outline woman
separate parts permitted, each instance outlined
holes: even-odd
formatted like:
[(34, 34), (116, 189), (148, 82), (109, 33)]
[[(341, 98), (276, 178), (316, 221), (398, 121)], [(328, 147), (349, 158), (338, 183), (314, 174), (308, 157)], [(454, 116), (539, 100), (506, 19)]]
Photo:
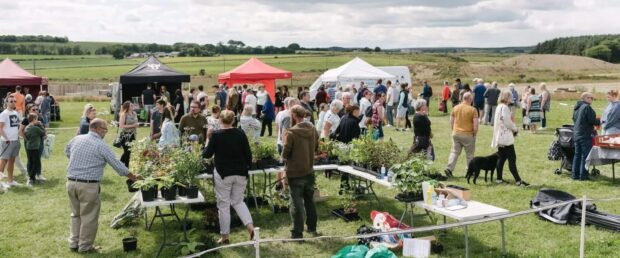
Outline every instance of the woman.
[(163, 84), (160, 88), (160, 98), (164, 99), (165, 101), (169, 102), (171, 101), (170, 97), (170, 93), (167, 90), (166, 86), (164, 85)]
[(518, 131), (518, 129), (513, 121), (514, 117), (510, 110), (509, 104), (512, 103), (512, 93), (509, 91), (502, 91), (499, 100), (500, 102), (495, 112), (491, 147), (498, 148), (498, 153), (499, 157), (497, 163), (497, 178), (496, 183), (504, 183), (502, 174), (505, 161), (508, 160), (510, 171), (514, 178), (517, 186), (528, 186), (529, 184), (521, 179), (518, 173), (516, 163), (516, 155), (514, 145), (514, 137)]
[(121, 135), (124, 139), (124, 144), (122, 145), (123, 153), (120, 159), (125, 165), (125, 166), (129, 167), (130, 154), (130, 148), (129, 143), (135, 140), (136, 136), (137, 127), (139, 126), (138, 122), (138, 118), (133, 106), (133, 105), (129, 100), (123, 103), (120, 115), (119, 122), (119, 127), (121, 130)]
[(358, 106), (351, 105), (346, 108), (346, 114), (341, 120), (334, 132), (333, 136), (337, 141), (348, 144), (354, 139), (359, 138), (360, 134), (361, 134), (361, 130), (359, 126), (360, 118), (360, 111)]
[(211, 115), (207, 117), (207, 125), (208, 129), (210, 129), (214, 131), (220, 130), (220, 117), (221, 109), (218, 105), (214, 105), (211, 109)]
[(88, 103), (90, 104), (86, 104), (84, 108), (83, 115), (80, 120), (80, 125), (77, 131), (77, 135), (87, 134), (89, 131), (89, 127), (90, 121), (91, 121), (96, 118), (97, 113), (95, 108), (92, 104)]
[(357, 92), (358, 92), (356, 88), (353, 86), (350, 91), (351, 95), (350, 104), (353, 105), (358, 106), (358, 102), (356, 96), (357, 98)]
[(284, 96), (282, 87), (278, 87), (277, 90), (277, 92), (275, 94), (275, 102), (274, 104), (276, 113), (282, 110), (283, 110), (284, 104), (283, 106), (283, 101), (285, 98)]
[(467, 83), (465, 84), (464, 85), (462, 90), (460, 90), (459, 95), (459, 103), (462, 102), (463, 102), (463, 95), (468, 92), (472, 93), (470, 85)]
[(272, 135), (272, 123), (275, 118), (275, 113), (272, 101), (271, 102), (271, 98), (268, 93), (265, 97), (265, 102), (261, 111), (262, 115), (261, 116), (262, 124), (261, 129), (260, 136), (263, 137), (265, 132), (265, 129), (268, 128), (269, 135), (267, 136), (271, 137)]
[(301, 94), (303, 91), (303, 87), (298, 87), (297, 95), (297, 99), (301, 100)]
[(460, 91), (459, 86), (456, 82), (453, 86), (454, 88), (451, 95), (451, 99), (450, 97), (453, 107), (453, 108), (460, 103)]
[(343, 102), (339, 100), (335, 100), (330, 103), (329, 110), (325, 114), (323, 121), (322, 129), (320, 134), (320, 138), (329, 138), (333, 134), (334, 134), (339, 125), (341, 120), (338, 114), (343, 107)]
[(414, 137), (414, 141), (410, 151), (412, 153), (422, 153), (427, 156), (428, 160), (434, 160), (435, 156), (433, 146), (431, 142), (432, 135), (431, 126), (431, 122), (428, 116), (428, 107), (426, 101), (423, 99), (418, 99), (414, 104), (415, 113), (413, 119)]
[(536, 133), (536, 131), (537, 123), (541, 121), (541, 100), (540, 96), (535, 94), (535, 89), (531, 87), (530, 92), (530, 93), (527, 100), (527, 105), (526, 114), (529, 120), (529, 126), (530, 130), (532, 133)]
[(161, 119), (162, 119), (161, 130), (161, 135), (159, 139), (158, 147), (161, 149), (168, 147), (174, 148), (179, 146), (179, 132), (174, 123), (171, 110), (168, 108), (164, 108), (163, 113)]
[(397, 119), (396, 123), (396, 127), (395, 130), (397, 131), (401, 131), (400, 127), (407, 113), (408, 105), (408, 99), (409, 93), (407, 89), (407, 83), (402, 83), (401, 86), (401, 91), (399, 95), (396, 118)]
[(371, 120), (373, 127), (373, 131), (372, 136), (373, 140), (383, 141), (384, 135), (383, 129), (383, 125), (385, 118), (385, 114), (383, 106), (386, 98), (384, 93), (378, 92), (376, 95), (376, 99), (377, 99), (373, 105), (372, 110), (372, 115)]
[(252, 116), (255, 109), (255, 107), (249, 105), (244, 107), (240, 120), (240, 126), (243, 131), (247, 134), (250, 139), (254, 139), (252, 140), (256, 143), (260, 142), (259, 141), (259, 137), (261, 126), (260, 122)]
[(609, 103), (603, 113), (602, 117), (602, 125), (605, 135), (616, 134), (620, 134), (620, 103), (618, 100), (618, 90), (611, 90), (607, 92), (607, 99)]
[(523, 130), (529, 130), (529, 124), (527, 116), (527, 112), (528, 100), (530, 93), (530, 88), (532, 88), (528, 85), (524, 90), (524, 92), (522, 95), (521, 101), (522, 115), (522, 122)]
[(175, 112), (174, 122), (179, 124), (181, 117), (185, 114), (184, 103), (184, 98), (181, 90), (178, 88), (175, 92), (175, 98), (173, 104), (173, 105)]
[(411, 122), (409, 118), (410, 114), (415, 112), (414, 111), (413, 104), (415, 100), (413, 96), (414, 96), (414, 89), (411, 85), (411, 87), (408, 87), (408, 107), (405, 116), (405, 127), (404, 131), (408, 131), (412, 126)]
[(204, 158), (210, 158), (214, 155), (214, 161), (216, 169), (214, 172), (214, 180), (218, 211), (221, 237), (217, 242), (219, 244), (229, 244), (230, 222), (230, 207), (232, 206), (244, 225), (245, 225), (252, 241), (254, 234), (254, 229), (251, 214), (243, 199), (247, 183), (248, 172), (248, 168), (252, 160), (252, 156), (248, 140), (244, 132), (240, 129), (232, 127), (232, 125), (235, 115), (232, 111), (224, 110), (220, 114), (221, 130), (215, 131), (209, 129), (207, 135), (209, 142), (204, 153)]
[(541, 122), (541, 130), (542, 130), (546, 129), (547, 125), (547, 114), (550, 110), (551, 102), (551, 97), (550, 93), (547, 89), (547, 87), (545, 83), (541, 83), (540, 86), (540, 97), (542, 113)]

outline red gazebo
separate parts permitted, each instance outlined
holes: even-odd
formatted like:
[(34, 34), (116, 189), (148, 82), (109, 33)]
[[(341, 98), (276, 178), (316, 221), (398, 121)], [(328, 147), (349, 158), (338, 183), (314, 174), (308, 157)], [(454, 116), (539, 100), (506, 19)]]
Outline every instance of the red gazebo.
[(3, 97), (5, 96), (7, 92), (14, 92), (16, 86), (19, 85), (23, 88), (21, 89), (28, 88), (31, 94), (35, 99), (38, 95), (39, 91), (43, 90), (47, 90), (48, 86), (48, 81), (46, 77), (42, 77), (31, 74), (22, 68), (17, 64), (10, 59), (6, 57), (0, 64), (0, 96)]
[(288, 71), (273, 67), (266, 64), (254, 57), (251, 57), (248, 61), (233, 69), (224, 73), (219, 74), (218, 79), (218, 83), (226, 83), (227, 86), (230, 87), (236, 84), (263, 84), (267, 92), (270, 94), (272, 101), (274, 101), (275, 89), (275, 79), (288, 79), (292, 78), (292, 73)]

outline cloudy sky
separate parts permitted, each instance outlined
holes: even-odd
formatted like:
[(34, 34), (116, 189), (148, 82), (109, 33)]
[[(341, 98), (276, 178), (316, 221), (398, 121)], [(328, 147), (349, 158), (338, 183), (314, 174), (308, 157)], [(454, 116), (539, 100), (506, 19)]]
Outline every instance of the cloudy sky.
[(383, 48), (419, 47), (444, 47), (448, 46), (471, 47), (526, 46), (554, 37), (590, 34), (620, 33), (620, 22), (617, 17), (620, 12), (620, 0), (490, 0), (486, 1), (462, 0), (244, 0), (32, 0), (25, 1), (0, 0), (0, 34), (30, 35), (37, 34), (67, 36), (73, 41), (100, 41), (158, 43), (193, 42), (202, 44), (224, 42), (230, 39), (240, 40), (249, 45), (267, 45), (284, 46), (295, 41), (304, 47), (355, 46), (379, 46)]

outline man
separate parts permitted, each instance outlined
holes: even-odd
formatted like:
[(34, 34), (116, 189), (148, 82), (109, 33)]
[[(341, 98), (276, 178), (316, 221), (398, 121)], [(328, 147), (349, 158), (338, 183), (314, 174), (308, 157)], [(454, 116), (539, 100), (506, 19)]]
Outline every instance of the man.
[(256, 110), (257, 108), (257, 113), (260, 114), (263, 108), (263, 107), (267, 101), (268, 94), (266, 91), (264, 86), (262, 85), (260, 85), (258, 90), (256, 94), (257, 101)]
[(72, 212), (71, 219), (69, 245), (70, 249), (81, 253), (86, 252), (95, 252), (101, 248), (94, 245), (94, 241), (96, 237), (101, 202), (100, 197), (100, 183), (103, 178), (104, 166), (108, 164), (121, 176), (126, 176), (133, 181), (137, 179), (135, 175), (129, 172), (128, 168), (118, 160), (113, 152), (103, 139), (108, 131), (107, 123), (103, 120), (96, 117), (89, 125), (89, 133), (74, 137), (66, 146), (64, 152), (69, 159), (69, 163), (67, 171), (67, 180), (66, 187)]
[(303, 238), (304, 216), (306, 217), (307, 232), (315, 236), (319, 235), (316, 230), (317, 222), (317, 216), (316, 209), (313, 198), (314, 197), (315, 179), (313, 171), (313, 166), (315, 158), (315, 154), (318, 150), (319, 136), (313, 125), (305, 120), (307, 110), (301, 106), (296, 105), (291, 108), (291, 116), (294, 125), (290, 130), (283, 147), (282, 158), (286, 160), (285, 171), (289, 186), (291, 203), (289, 210), (293, 219), (293, 223), (292, 238)]
[(367, 130), (367, 125), (366, 127), (367, 122), (370, 117), (366, 116), (366, 114), (369, 108), (372, 108), (371, 97), (372, 99), (372, 94), (369, 90), (365, 90), (363, 96), (359, 102), (360, 104), (360, 110), (361, 116), (360, 114), (361, 119), (359, 124), (361, 131), (362, 134), (365, 135)]
[(396, 109), (396, 105), (394, 105), (394, 103), (398, 104), (398, 102), (394, 100), (398, 98), (398, 94), (394, 95), (394, 91), (398, 91), (399, 90), (395, 90), (391, 82), (388, 79), (387, 84), (386, 106), (386, 115), (388, 122), (387, 126), (385, 127), (390, 127), (394, 125), (394, 114), (393, 114)]
[(315, 102), (318, 107), (320, 107), (321, 104), (327, 103), (327, 96), (328, 96), (325, 90), (325, 86), (321, 85), (318, 89), (315, 98)]
[(205, 94), (203, 85), (199, 85), (198, 88), (199, 91), (196, 97), (196, 100), (200, 102), (198, 103), (205, 103), (205, 107), (208, 107), (208, 97), (206, 93)]
[(223, 86), (218, 85), (214, 85), (213, 87), (215, 91), (215, 104), (219, 106), (221, 110), (225, 110), (226, 109), (227, 99), (227, 91), (226, 85), (221, 85)]
[(462, 85), (461, 80), (460, 78), (456, 78), (455, 81), (455, 82), (457, 85), (459, 90), (463, 90), (464, 86)]
[(346, 110), (348, 106), (351, 106), (351, 102), (352, 98), (353, 95), (349, 92), (343, 92), (342, 96), (343, 108), (339, 111), (338, 116), (341, 118), (346, 114)]
[(43, 97), (43, 99), (40, 106), (40, 113), (42, 118), (43, 124), (45, 128), (49, 128), (49, 124), (51, 108), (51, 98), (49, 97), (49, 93), (45, 91), (42, 91), (41, 94)]
[(34, 101), (33, 97), (29, 92), (29, 88), (24, 88), (25, 104), (26, 106), (33, 103)]
[(573, 136), (575, 148), (572, 170), (572, 180), (589, 180), (588, 170), (585, 164), (586, 159), (592, 147), (592, 142), (594, 127), (600, 125), (600, 121), (596, 116), (594, 109), (590, 106), (593, 100), (593, 95), (587, 91), (581, 94), (581, 99), (575, 106), (573, 115), (574, 127)]
[(147, 88), (142, 92), (141, 97), (142, 103), (144, 108), (147, 112), (148, 116), (146, 121), (150, 121), (150, 117), (153, 107), (154, 104), (156, 100), (156, 95), (154, 90), (152, 90), (152, 86), (151, 84), (147, 84)]
[(373, 92), (376, 97), (377, 95), (377, 93), (381, 93), (386, 94), (387, 92), (387, 87), (382, 84), (382, 79), (378, 79), (374, 89)]
[(429, 85), (427, 80), (424, 80), (423, 83), (423, 90), (420, 96), (426, 101), (427, 107), (428, 109), (430, 106), (430, 100), (433, 94), (431, 86)]
[(471, 106), (473, 98), (471, 93), (468, 92), (463, 95), (463, 102), (455, 107), (454, 108), (451, 114), (450, 121), (452, 132), (452, 146), (449, 158), (448, 166), (445, 171), (446, 177), (451, 177), (463, 147), (465, 149), (467, 161), (467, 165), (473, 159), (475, 150), (475, 141), (479, 123), (477, 110)]
[(187, 137), (193, 135), (198, 135), (200, 143), (204, 143), (206, 138), (207, 128), (207, 120), (205, 116), (201, 115), (200, 103), (197, 101), (193, 101), (190, 105), (190, 113), (184, 115), (181, 119), (179, 125), (179, 130), (182, 137), (180, 138), (183, 140)]
[(540, 100), (541, 104), (540, 105), (543, 113), (542, 114), (542, 118), (540, 131), (546, 129), (547, 125), (547, 116), (546, 114), (550, 111), (551, 101), (551, 97), (550, 93), (547, 89), (547, 87), (545, 83), (541, 83), (540, 86)]
[(476, 109), (479, 117), (481, 118), (483, 116), (485, 100), (484, 98), (484, 94), (486, 91), (486, 86), (485, 88), (483, 79), (477, 78), (476, 77), (475, 83), (476, 81), (476, 85), (473, 90), (473, 105)]
[(158, 99), (155, 105), (156, 108), (153, 110), (150, 122), (151, 126), (151, 131), (150, 135), (152, 140), (156, 140), (160, 138), (161, 134), (161, 117), (163, 113), (164, 109), (167, 105), (166, 101), (162, 99)]
[[(357, 91), (357, 95), (355, 97), (356, 99), (356, 103), (360, 103), (361, 98), (363, 97), (364, 91), (368, 90), (363, 80), (362, 82), (361, 80), (360, 85), (360, 86)], [(362, 110), (361, 112), (363, 112)]]
[(16, 157), (19, 155), (20, 151), (19, 132), (20, 120), (18, 112), (16, 110), (16, 99), (12, 94), (8, 99), (7, 107), (0, 115), (0, 141), (1, 139), (0, 148), (0, 171), (4, 171), (6, 166), (8, 176), (7, 183), (0, 183), (0, 187), (5, 190), (13, 186), (18, 186), (22, 185), (14, 180), (13, 174)]
[(22, 88), (18, 85), (16, 88), (15, 92), (10, 95), (14, 96), (16, 102), (15, 106), (15, 110), (16, 110), (19, 116), (19, 120), (20, 120), (24, 117), (25, 111), (25, 98), (23, 94), (21, 92)]
[(244, 101), (243, 107), (249, 106), (252, 107), (252, 114), (254, 117), (257, 113), (257, 98), (254, 94), (253, 90), (251, 88), (247, 88), (245, 92), (246, 95)]
[(447, 101), (450, 100), (451, 96), (451, 92), (450, 88), (449, 83), (448, 81), (444, 81), (444, 85), (442, 91), (442, 97), (443, 113), (447, 115), (448, 111)]
[(494, 81), (491, 85), (491, 87), (487, 89), (484, 95), (485, 99), (486, 99), (485, 114), (486, 114), (484, 123), (487, 124), (493, 125), (494, 123), (494, 115), (496, 108), (498, 104), (498, 99), (500, 95), (501, 91), (497, 88), (498, 84), (498, 83)]
[[(299, 99), (292, 97), (287, 97), (284, 101), (284, 110), (278, 113), (275, 120), (276, 121), (277, 139), (277, 149), (278, 153), (281, 157), (283, 146), (289, 131), (292, 125), (291, 115), (290, 111), (290, 107), (295, 105), (299, 105)], [(277, 174), (277, 181), (282, 183), (282, 178), (284, 178), (284, 174), (281, 172)], [(278, 188), (281, 188), (284, 184), (278, 182)]]
[[(301, 106), (311, 113), (312, 114), (313, 114), (313, 109), (311, 104), (310, 103), (310, 95), (308, 91), (303, 91), (301, 95)], [(312, 115), (309, 117), (309, 121), (313, 124), (315, 124), (314, 118), (313, 115)]]
[(329, 98), (328, 99), (328, 103), (331, 103), (331, 101), (338, 99), (337, 94), (337, 87), (333, 85), (330, 88), (328, 85), (327, 89), (327, 93)]

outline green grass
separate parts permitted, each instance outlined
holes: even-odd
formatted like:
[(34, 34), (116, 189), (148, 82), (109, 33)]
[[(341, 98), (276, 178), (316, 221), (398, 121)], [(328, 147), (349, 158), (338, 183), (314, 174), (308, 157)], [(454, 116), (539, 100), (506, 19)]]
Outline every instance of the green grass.
[[(69, 251), (67, 242), (70, 210), (65, 188), (67, 160), (62, 151), (67, 142), (75, 135), (75, 129), (61, 129), (76, 126), (84, 103), (64, 101), (61, 105), (63, 123), (52, 123), (57, 139), (52, 159), (43, 160), (43, 174), (50, 180), (34, 188), (12, 188), (8, 193), (0, 195), (0, 252), (2, 257), (82, 257)], [(470, 185), (475, 200), (502, 207), (514, 212), (529, 209), (529, 202), (541, 187), (549, 187), (569, 192), (576, 196), (587, 195), (592, 198), (613, 197), (620, 195), (618, 187), (611, 182), (611, 170), (609, 166), (599, 167), (603, 174), (588, 182), (573, 182), (566, 173), (559, 176), (552, 174), (559, 162), (547, 161), (546, 152), (549, 144), (554, 138), (551, 129), (535, 135), (522, 131), (516, 139), (517, 162), (521, 177), (533, 185), (528, 188), (521, 188), (513, 185), (513, 178), (505, 167), (504, 178), (511, 184), (497, 185), (480, 180), (478, 185)], [(510, 257), (577, 257), (579, 250), (579, 227), (556, 225), (539, 219), (533, 214), (506, 220), (507, 251)], [(161, 239), (162, 225), (157, 221), (151, 231), (144, 231), (142, 224), (138, 227), (139, 251), (126, 255), (122, 250), (121, 239), (129, 234), (126, 229), (116, 230), (109, 228), (110, 221), (130, 199), (131, 194), (127, 192), (124, 180), (108, 167), (102, 183), (102, 204), (99, 230), (96, 243), (104, 247), (100, 254), (92, 254), (87, 257), (154, 257)], [(339, 180), (326, 178), (317, 172), (318, 184), (322, 192), (330, 196), (327, 201), (318, 204), (319, 223), (318, 230), (327, 235), (352, 235), (361, 224), (371, 225), (369, 212), (377, 207), (375, 202), (363, 202), (358, 205), (362, 221), (347, 223), (333, 217), (329, 211), (342, 206), (337, 191)], [(287, 243), (274, 243), (261, 245), (261, 257), (328, 257), (345, 245), (355, 243), (351, 241), (330, 240), (303, 244)], [(499, 257), (501, 253), (500, 223), (493, 222), (469, 227), (471, 257)], [(591, 257), (620, 257), (620, 240), (614, 232), (586, 227), (586, 256)], [(288, 237), (291, 224), (289, 214), (273, 215), (268, 209), (261, 209), (258, 215), (252, 210), (255, 225), (261, 228), (261, 238), (277, 238)], [(445, 168), (451, 142), (448, 118), (433, 111), (431, 118), (437, 157), (434, 166), (441, 170)], [(450, 229), (447, 236), (439, 238), (446, 251), (439, 257), (458, 257), (464, 255), (463, 233), (461, 229)], [(570, 122), (573, 101), (564, 102), (569, 106), (559, 105), (560, 101), (554, 101), (549, 119), (550, 128)], [(375, 186), (386, 211), (399, 216), (404, 207), (393, 199), (397, 190)], [(483, 126), (478, 134), (476, 156), (486, 155), (496, 151), (490, 147), (491, 127)], [(386, 128), (386, 137), (396, 141), (401, 150), (408, 149), (412, 141), (412, 132), (399, 132)], [(220, 257), (252, 257), (255, 250), (249, 246), (221, 251)], [(463, 154), (449, 183), (465, 186), (465, 158)], [(615, 202), (596, 202), (599, 210), (620, 214), (620, 206)], [(199, 229), (195, 237), (208, 234), (201, 228), (203, 216), (200, 212), (191, 212), (190, 217)], [(241, 227), (232, 230), (231, 239), (233, 243), (247, 240), (247, 234)], [(166, 248), (162, 257), (173, 257), (179, 255), (174, 248)], [(173, 223), (172, 238), (177, 241), (181, 232), (177, 223)], [(427, 217), (415, 219), (415, 226), (431, 225)], [(599, 114), (605, 104), (601, 100), (593, 105)], [(98, 102), (94, 105), (100, 110), (106, 110), (108, 102)], [(113, 128), (105, 139), (111, 143), (115, 132)], [(215, 200), (210, 187), (205, 193), (210, 200)], [(147, 136), (147, 129), (140, 128), (139, 137)], [(18, 176), (18, 181), (25, 183), (24, 177)], [(434, 107), (438, 104), (434, 101), (430, 104)], [(415, 212), (423, 214), (418, 207)], [(265, 140), (273, 142), (273, 137)], [(263, 182), (260, 177), (255, 181)]]

